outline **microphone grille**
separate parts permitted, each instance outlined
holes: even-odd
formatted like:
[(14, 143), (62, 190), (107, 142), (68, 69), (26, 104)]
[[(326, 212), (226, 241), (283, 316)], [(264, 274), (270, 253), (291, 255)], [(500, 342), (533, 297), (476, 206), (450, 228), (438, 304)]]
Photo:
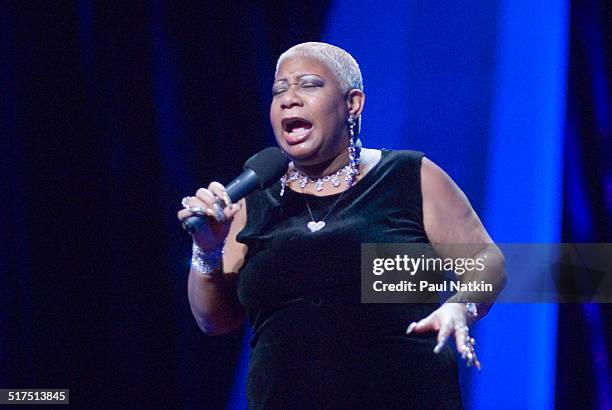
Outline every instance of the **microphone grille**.
[(254, 155), (247, 160), (244, 165), (244, 169), (250, 169), (254, 171), (256, 175), (261, 188), (264, 189), (271, 185), (284, 175), (287, 169), (287, 158), (282, 153), (280, 149), (276, 147), (267, 147)]

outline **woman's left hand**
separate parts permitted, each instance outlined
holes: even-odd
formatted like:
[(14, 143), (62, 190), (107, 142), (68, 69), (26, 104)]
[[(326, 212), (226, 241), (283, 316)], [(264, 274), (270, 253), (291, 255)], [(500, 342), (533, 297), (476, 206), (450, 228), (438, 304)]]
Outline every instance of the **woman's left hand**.
[(455, 343), (457, 350), (467, 362), (468, 366), (474, 365), (480, 371), (480, 363), (477, 358), (474, 349), (474, 339), (469, 336), (469, 329), (468, 324), (472, 324), (473, 320), (468, 312), (464, 303), (445, 303), (428, 316), (420, 321), (411, 323), (408, 327), (406, 333), (424, 333), (438, 331), (437, 343), (433, 351), (438, 354), (444, 345), (451, 336), (454, 336)]

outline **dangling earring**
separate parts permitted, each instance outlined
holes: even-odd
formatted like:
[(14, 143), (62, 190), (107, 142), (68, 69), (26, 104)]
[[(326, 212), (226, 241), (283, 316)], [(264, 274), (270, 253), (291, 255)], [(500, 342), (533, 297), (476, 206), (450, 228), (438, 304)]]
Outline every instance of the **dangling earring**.
[(349, 156), (349, 164), (350, 170), (347, 172), (346, 179), (348, 187), (350, 187), (354, 184), (356, 177), (359, 173), (360, 156), (360, 152), (356, 149), (355, 142), (355, 130), (356, 120), (351, 114), (348, 119), (349, 131), (349, 144), (348, 148)]
[(349, 133), (352, 141), (354, 139), (355, 135), (354, 128), (356, 124), (356, 121), (352, 115), (350, 115), (347, 121), (348, 121), (349, 129)]
[[(293, 163), (294, 162), (290, 161), (287, 173), (281, 177), (280, 181), (281, 185), (280, 194), (281, 198), (283, 196), (285, 191), (285, 187), (289, 186), (291, 181), (290, 180), (289, 176), (291, 171), (293, 167)], [(287, 157), (287, 155), (285, 151), (281, 148), (280, 149), (281, 153)]]

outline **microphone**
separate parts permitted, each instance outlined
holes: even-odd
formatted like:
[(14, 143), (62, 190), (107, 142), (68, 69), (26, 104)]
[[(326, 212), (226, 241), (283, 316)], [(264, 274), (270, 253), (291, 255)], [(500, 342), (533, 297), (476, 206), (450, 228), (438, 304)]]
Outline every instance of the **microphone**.
[[(233, 203), (243, 198), (256, 189), (265, 189), (281, 178), (285, 173), (287, 169), (287, 159), (282, 153), (279, 148), (273, 147), (268, 147), (255, 154), (246, 161), (244, 165), (244, 171), (235, 179), (226, 185), (226, 191), (232, 202)], [(192, 234), (196, 233), (206, 222), (204, 216), (200, 215), (193, 215), (186, 218), (181, 222), (183, 229)], [(225, 206), (221, 203), (221, 209)]]

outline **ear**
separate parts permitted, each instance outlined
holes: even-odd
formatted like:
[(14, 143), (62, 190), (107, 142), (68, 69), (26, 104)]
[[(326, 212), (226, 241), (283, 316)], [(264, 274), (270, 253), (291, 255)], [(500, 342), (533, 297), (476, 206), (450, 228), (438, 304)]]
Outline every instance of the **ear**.
[(350, 115), (354, 117), (354, 118), (358, 118), (363, 110), (364, 105), (365, 101), (365, 96), (364, 92), (358, 89), (353, 89), (347, 93), (347, 107)]

